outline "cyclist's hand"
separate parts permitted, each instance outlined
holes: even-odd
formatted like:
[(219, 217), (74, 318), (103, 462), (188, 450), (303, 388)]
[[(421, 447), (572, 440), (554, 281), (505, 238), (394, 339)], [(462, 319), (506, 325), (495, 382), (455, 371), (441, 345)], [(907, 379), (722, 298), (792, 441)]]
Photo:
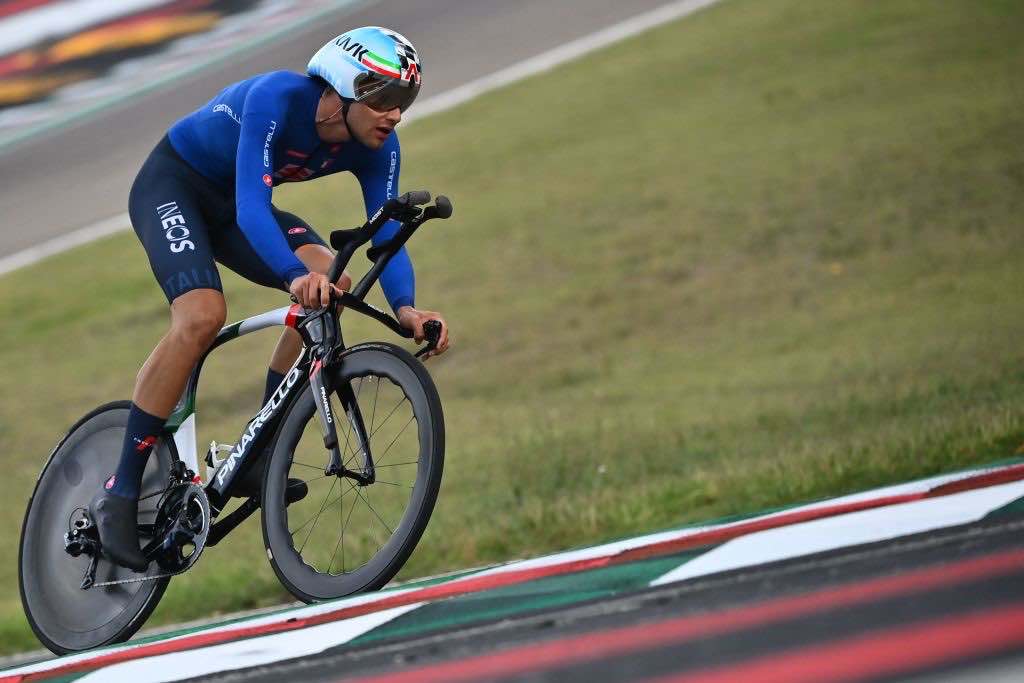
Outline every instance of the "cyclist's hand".
[(289, 286), (289, 290), (298, 303), (308, 309), (316, 309), (327, 306), (330, 300), (330, 293), (332, 288), (339, 293), (339, 289), (330, 283), (326, 275), (319, 273), (312, 272), (294, 279)]
[(428, 357), (438, 355), (446, 351), (449, 346), (448, 327), (446, 322), (439, 312), (414, 309), (412, 306), (403, 306), (397, 312), (397, 317), (402, 326), (413, 331), (415, 343), (419, 344), (425, 339), (423, 324), (429, 320), (436, 320), (441, 323), (441, 334), (436, 349), (423, 356)]

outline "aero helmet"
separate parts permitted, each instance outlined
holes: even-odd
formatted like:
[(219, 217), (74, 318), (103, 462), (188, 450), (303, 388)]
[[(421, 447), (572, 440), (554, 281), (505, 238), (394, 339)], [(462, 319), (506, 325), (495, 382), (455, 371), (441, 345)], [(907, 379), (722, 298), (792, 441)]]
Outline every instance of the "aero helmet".
[(412, 103), (420, 90), (422, 69), (416, 50), (406, 38), (396, 32), (380, 27), (362, 27), (344, 33), (326, 44), (312, 57), (307, 69), (308, 75), (322, 78), (330, 84), (346, 104), (359, 100), (377, 111), (389, 111), (397, 106), (404, 112)]

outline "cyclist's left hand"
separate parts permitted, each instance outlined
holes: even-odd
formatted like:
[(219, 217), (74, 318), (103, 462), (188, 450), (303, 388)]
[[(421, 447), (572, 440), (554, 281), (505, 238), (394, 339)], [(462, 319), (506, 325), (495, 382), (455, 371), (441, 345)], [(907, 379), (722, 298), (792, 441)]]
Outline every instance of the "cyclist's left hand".
[(440, 354), (446, 351), (449, 345), (448, 327), (446, 322), (440, 313), (434, 311), (418, 310), (411, 306), (402, 306), (397, 312), (397, 318), (402, 326), (413, 331), (415, 343), (419, 344), (425, 339), (423, 328), (425, 322), (432, 319), (440, 322), (442, 327), (439, 341), (436, 349), (424, 355), (424, 358)]

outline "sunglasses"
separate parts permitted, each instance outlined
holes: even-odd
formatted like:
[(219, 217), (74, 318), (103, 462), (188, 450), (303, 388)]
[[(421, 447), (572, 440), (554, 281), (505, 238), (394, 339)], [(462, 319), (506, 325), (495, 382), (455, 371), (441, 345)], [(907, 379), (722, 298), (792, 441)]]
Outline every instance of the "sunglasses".
[(386, 78), (370, 74), (364, 74), (355, 82), (355, 100), (379, 112), (385, 112), (390, 111), (397, 107), (403, 112), (411, 105), (418, 95), (420, 84), (391, 78)]

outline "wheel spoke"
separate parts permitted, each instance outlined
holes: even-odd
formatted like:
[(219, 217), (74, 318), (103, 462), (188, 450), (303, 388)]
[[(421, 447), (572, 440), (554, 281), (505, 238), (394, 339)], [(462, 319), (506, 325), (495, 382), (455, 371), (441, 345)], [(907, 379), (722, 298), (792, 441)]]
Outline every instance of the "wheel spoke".
[[(333, 566), (333, 562), (336, 556), (343, 537), (343, 533), (339, 538), (328, 564), (327, 573), (330, 574), (331, 572), (331, 567)], [(341, 521), (344, 514), (344, 506), (339, 506), (339, 522)]]
[(404, 432), (415, 418), (415, 414), (414, 413), (388, 446), (383, 453), (378, 456), (379, 460), (383, 461), (389, 451), (394, 444), (398, 439)]
[[(305, 547), (305, 545), (308, 541), (311, 534), (316, 525), (316, 521), (328, 505), (328, 501), (330, 497), (334, 490), (334, 487), (338, 484), (336, 479), (332, 484), (332, 485), (324, 499), (324, 501), (321, 505), (320, 509), (313, 518), (314, 521), (306, 538), (301, 547), (300, 547), (298, 552), (301, 554), (301, 550)], [(333, 505), (333, 502), (329, 503)], [(292, 535), (294, 536), (294, 532)]]
[(375, 415), (375, 411), (379, 394), (380, 384), (380, 378), (378, 375), (376, 378), (376, 386), (374, 396), (374, 400), (372, 409), (371, 416), (370, 432), (373, 433), (373, 428)]
[[(346, 433), (345, 444), (341, 452), (346, 455), (349, 453), (349, 444), (354, 428), (353, 420), (350, 414), (344, 410), (344, 406), (342, 406), (344, 414), (346, 415), (346, 420), (348, 423), (348, 429)], [(345, 467), (348, 467), (350, 459), (346, 458), (343, 463)], [(354, 405), (358, 405), (357, 400)]]
[[(355, 501), (353, 498), (353, 503), (346, 518), (341, 531), (342, 567), (342, 573), (345, 574), (345, 553), (344, 538), (350, 518), (355, 508)], [(350, 484), (350, 490), (357, 488)]]
[(367, 506), (373, 513), (385, 528), (388, 529), (389, 534), (393, 534), (393, 531), (387, 524), (375, 509), (369, 502), (362, 492), (357, 489), (356, 492), (359, 497), (365, 502)]
[(380, 484), (384, 484), (393, 486), (401, 488), (407, 488), (411, 490), (415, 488), (413, 486), (382, 480), (377, 478), (374, 483)]
[[(317, 476), (306, 479), (301, 480), (307, 484), (326, 478), (334, 475), (327, 475), (323, 473), (323, 468), (314, 468), (319, 474)], [(295, 464), (302, 464), (300, 463), (292, 463)], [(286, 486), (287, 489), (289, 486)]]
[[(292, 537), (301, 531), (319, 516), (320, 512), (318, 512), (305, 521), (305, 522), (293, 531), (289, 532)], [(341, 494), (330, 502), (324, 509), (325, 510), (330, 507), (343, 498), (345, 494)]]
[(293, 459), (292, 464), (294, 465), (298, 465), (309, 468), (317, 470), (322, 472), (325, 468), (321, 466), (316, 466), (301, 462), (295, 461)]
[[(407, 399), (404, 395), (403, 396), (375, 430), (370, 433), (367, 438), (367, 447), (372, 442), (372, 438), (377, 434), (390, 418)], [(351, 457), (346, 460), (346, 467), (359, 454), (358, 451), (354, 451), (351, 456)], [(408, 422), (402, 429), (402, 432), (408, 426)], [(415, 418), (415, 413), (410, 420)], [(400, 436), (401, 431), (399, 433)]]
[[(351, 448), (349, 448), (349, 441), (346, 437), (346, 443), (343, 451), (344, 455), (344, 467), (351, 469), (353, 464), (360, 452), (358, 448), (358, 444), (353, 444)], [(350, 419), (350, 430), (353, 426)]]
[(403, 394), (402, 398), (398, 402), (395, 406), (388, 414), (384, 419), (380, 425), (368, 436), (368, 440), (372, 440), (372, 438), (387, 422), (390, 418), (401, 405), (401, 404), (407, 400), (407, 397)]

